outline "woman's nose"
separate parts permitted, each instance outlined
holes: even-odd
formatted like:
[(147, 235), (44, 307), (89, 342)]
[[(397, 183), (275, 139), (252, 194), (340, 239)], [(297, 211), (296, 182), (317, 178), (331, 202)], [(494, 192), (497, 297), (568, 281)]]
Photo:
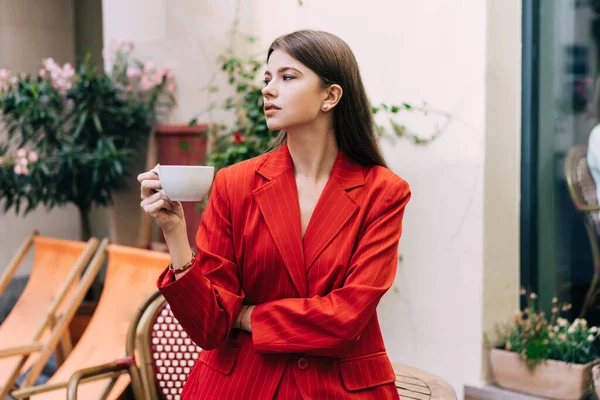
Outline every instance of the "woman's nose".
[(273, 85), (271, 82), (265, 86), (262, 90), (262, 93), (265, 98), (272, 98), (277, 96), (277, 93), (273, 86)]

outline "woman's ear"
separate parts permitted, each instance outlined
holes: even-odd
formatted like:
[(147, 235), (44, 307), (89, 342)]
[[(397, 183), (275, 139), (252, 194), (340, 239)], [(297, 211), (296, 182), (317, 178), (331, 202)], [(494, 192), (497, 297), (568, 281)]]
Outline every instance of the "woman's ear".
[(333, 84), (325, 89), (325, 97), (321, 106), (321, 110), (326, 112), (334, 108), (339, 102), (343, 94), (343, 90), (339, 84)]

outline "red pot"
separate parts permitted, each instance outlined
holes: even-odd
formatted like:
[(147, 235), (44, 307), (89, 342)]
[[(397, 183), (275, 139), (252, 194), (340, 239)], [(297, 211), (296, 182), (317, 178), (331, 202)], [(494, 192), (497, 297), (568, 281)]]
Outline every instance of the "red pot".
[[(208, 134), (209, 124), (201, 124), (193, 126), (183, 125), (157, 124), (155, 134), (158, 151), (158, 162), (162, 165), (205, 165), (207, 152)], [(202, 217), (202, 212), (198, 203), (188, 202), (182, 203), (186, 218), (187, 232), (191, 247), (195, 250), (195, 236)]]

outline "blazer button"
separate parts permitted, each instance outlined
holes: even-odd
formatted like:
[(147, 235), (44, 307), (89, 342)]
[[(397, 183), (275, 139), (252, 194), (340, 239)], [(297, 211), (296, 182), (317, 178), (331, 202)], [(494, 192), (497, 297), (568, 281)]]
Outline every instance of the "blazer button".
[(309, 368), (310, 364), (310, 363), (307, 358), (302, 357), (300, 359), (299, 357), (297, 364), (298, 366), (301, 370), (305, 370)]

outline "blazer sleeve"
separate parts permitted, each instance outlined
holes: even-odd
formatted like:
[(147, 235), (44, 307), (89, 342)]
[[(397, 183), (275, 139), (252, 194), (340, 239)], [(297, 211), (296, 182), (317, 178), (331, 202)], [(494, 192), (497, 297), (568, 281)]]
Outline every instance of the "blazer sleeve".
[(300, 353), (332, 357), (344, 357), (349, 346), (356, 342), (367, 324), (375, 314), (377, 305), (383, 295), (392, 285), (396, 274), (398, 254), (398, 242), (401, 236), (403, 213), (411, 195), (408, 184), (404, 181), (400, 183), (390, 190), (375, 212), (376, 216), (366, 229), (353, 255), (342, 287), (331, 291), (328, 295), (308, 298), (292, 298), (275, 300), (256, 306), (251, 316), (253, 342), (256, 351), (264, 353)]
[(175, 281), (172, 273), (167, 268), (159, 277), (157, 286), (170, 305), (174, 315), (193, 341), (203, 349), (212, 349), (222, 346), (227, 341), (231, 328), (240, 309), (244, 298), (240, 283), (233, 247), (231, 218), (223, 171), (219, 171), (215, 178), (212, 191), (197, 234), (196, 241), (198, 251), (195, 265), (184, 275)]

